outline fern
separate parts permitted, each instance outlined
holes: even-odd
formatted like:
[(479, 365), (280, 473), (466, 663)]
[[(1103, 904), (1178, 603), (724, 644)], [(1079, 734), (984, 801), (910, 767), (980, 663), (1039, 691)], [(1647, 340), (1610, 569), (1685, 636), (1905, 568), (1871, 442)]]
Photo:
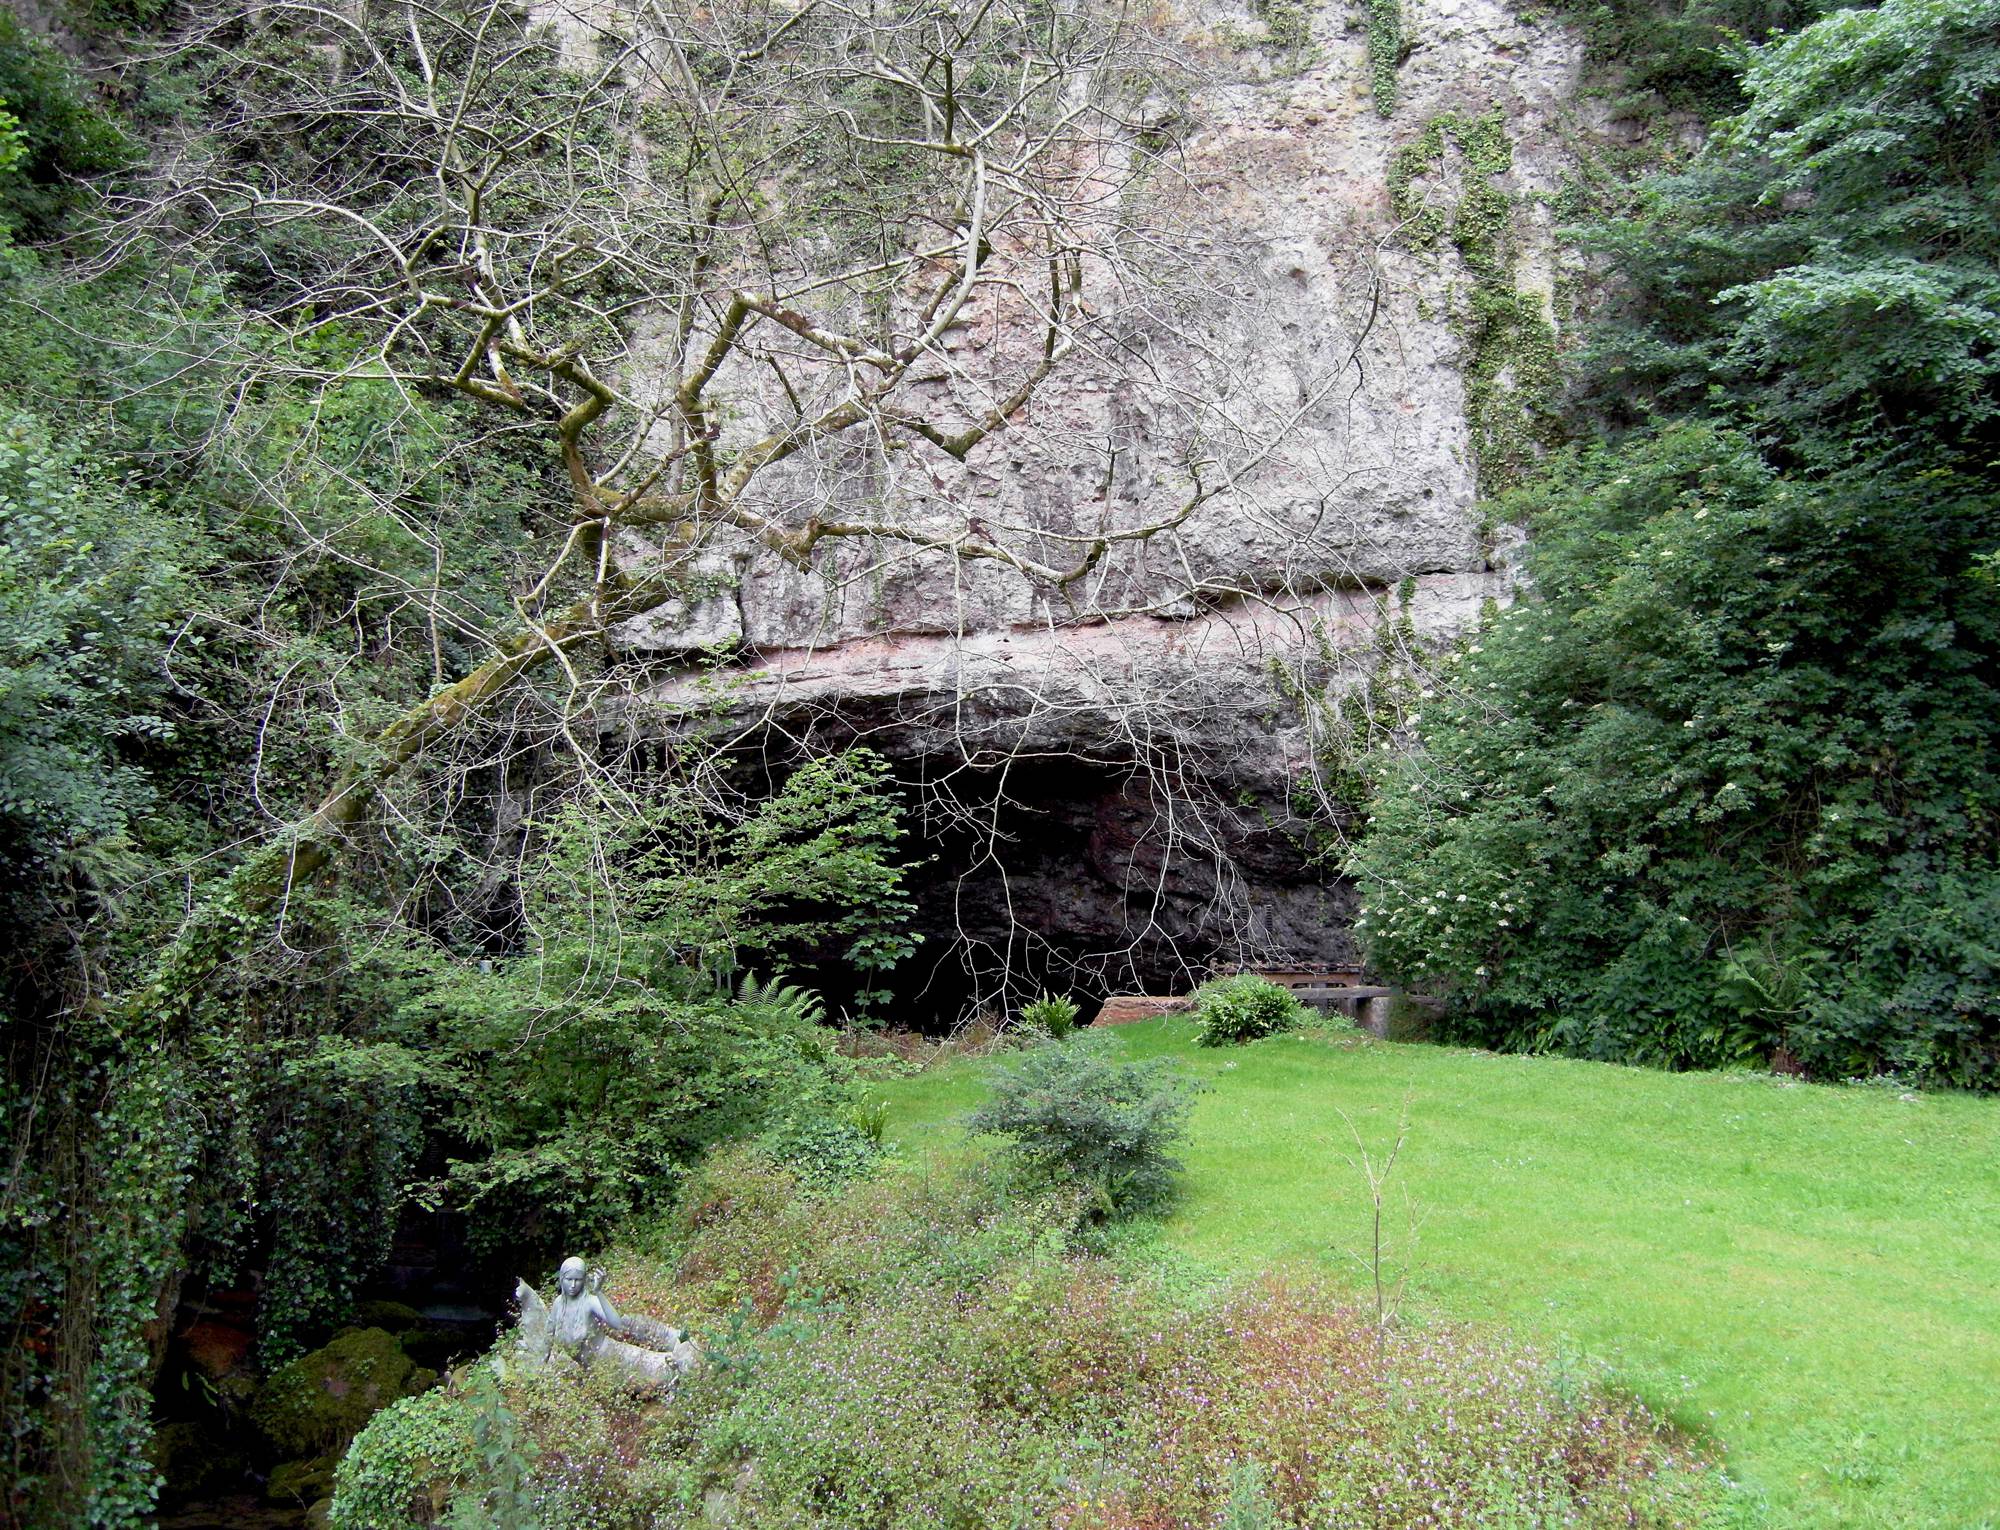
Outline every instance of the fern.
[(822, 1024), (825, 1016), (824, 1002), (818, 994), (805, 987), (787, 982), (776, 976), (767, 981), (760, 981), (754, 973), (746, 973), (739, 984), (737, 1002), (745, 1006), (760, 1008), (806, 1025)]

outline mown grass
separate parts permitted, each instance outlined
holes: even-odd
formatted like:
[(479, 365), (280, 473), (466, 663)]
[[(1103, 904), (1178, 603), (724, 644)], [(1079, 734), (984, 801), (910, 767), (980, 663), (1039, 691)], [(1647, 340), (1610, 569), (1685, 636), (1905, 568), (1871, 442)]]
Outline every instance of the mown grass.
[[(1197, 1049), (1183, 1020), (1119, 1027), (1115, 1043), (1135, 1056), (1174, 1053), (1212, 1086), (1195, 1113), (1184, 1195), (1158, 1234), (1168, 1249), (1214, 1272), (1312, 1265), (1346, 1271), (1359, 1285), (1368, 1218), (1349, 1120), (1372, 1149), (1387, 1146), (1407, 1098), (1410, 1136), (1391, 1188), (1397, 1225), (1404, 1191), (1421, 1217), (1409, 1311), (1504, 1322), (1559, 1357), (1600, 1366), (1674, 1421), (1712, 1437), (1742, 1488), (1740, 1522), (1784, 1526), (2000, 1527), (2000, 1100), (1793, 1084), (1760, 1076), (1668, 1073), (1441, 1048), (1284, 1037), (1220, 1051)], [(884, 1084), (893, 1137), (915, 1150), (957, 1134), (991, 1064), (961, 1063)]]

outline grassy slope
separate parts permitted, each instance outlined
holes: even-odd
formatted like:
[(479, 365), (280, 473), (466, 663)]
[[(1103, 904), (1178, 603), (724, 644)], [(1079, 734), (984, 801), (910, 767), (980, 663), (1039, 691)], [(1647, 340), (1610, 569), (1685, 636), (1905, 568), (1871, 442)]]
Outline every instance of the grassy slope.
[[(1196, 1114), (1185, 1195), (1165, 1237), (1203, 1265), (1241, 1271), (1313, 1261), (1353, 1274), (1366, 1223), (1344, 1110), (1371, 1146), (1386, 1145), (1405, 1096), (1411, 1099), (1411, 1135), (1397, 1176), (1422, 1215), (1416, 1309), (1506, 1321), (1548, 1346), (1576, 1345), (1665, 1412), (1721, 1441), (1731, 1471), (1767, 1502), (1773, 1525), (2000, 1526), (2000, 1101), (1781, 1084), (1750, 1076), (1684, 1075), (1436, 1048), (1281, 1038), (1221, 1053), (1193, 1048), (1185, 1021), (1120, 1027), (1119, 1042), (1134, 1054), (1177, 1053), (1213, 1085)], [(981, 1068), (962, 1064), (886, 1085), (895, 1137), (921, 1145), (979, 1099)]]

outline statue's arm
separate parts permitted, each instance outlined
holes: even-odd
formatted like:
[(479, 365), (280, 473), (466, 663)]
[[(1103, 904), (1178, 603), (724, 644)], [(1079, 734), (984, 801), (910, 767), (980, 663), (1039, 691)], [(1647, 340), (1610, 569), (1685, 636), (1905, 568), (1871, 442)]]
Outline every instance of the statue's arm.
[(618, 1313), (607, 1293), (603, 1289), (604, 1273), (600, 1268), (592, 1272), (591, 1281), (594, 1303), (593, 1314), (602, 1325), (615, 1334), (623, 1335), (629, 1327), (628, 1320)]

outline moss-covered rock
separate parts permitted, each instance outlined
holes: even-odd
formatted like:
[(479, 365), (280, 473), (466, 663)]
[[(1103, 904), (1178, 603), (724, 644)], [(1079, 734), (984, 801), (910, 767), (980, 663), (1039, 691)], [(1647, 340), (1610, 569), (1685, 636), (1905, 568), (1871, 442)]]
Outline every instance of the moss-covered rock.
[(272, 1502), (306, 1505), (331, 1496), (339, 1453), (331, 1452), (311, 1459), (286, 1462), (273, 1469), (266, 1483), (266, 1495)]
[(414, 1308), (403, 1303), (387, 1300), (364, 1302), (355, 1313), (354, 1326), (379, 1328), (395, 1333), (421, 1327), (423, 1323), (422, 1315)]
[(417, 1367), (390, 1333), (377, 1327), (345, 1331), (325, 1346), (285, 1365), (268, 1380), (252, 1405), (251, 1419), (286, 1459), (303, 1459), (341, 1450), (379, 1409), (401, 1398), (423, 1391), (436, 1381), (436, 1372)]

